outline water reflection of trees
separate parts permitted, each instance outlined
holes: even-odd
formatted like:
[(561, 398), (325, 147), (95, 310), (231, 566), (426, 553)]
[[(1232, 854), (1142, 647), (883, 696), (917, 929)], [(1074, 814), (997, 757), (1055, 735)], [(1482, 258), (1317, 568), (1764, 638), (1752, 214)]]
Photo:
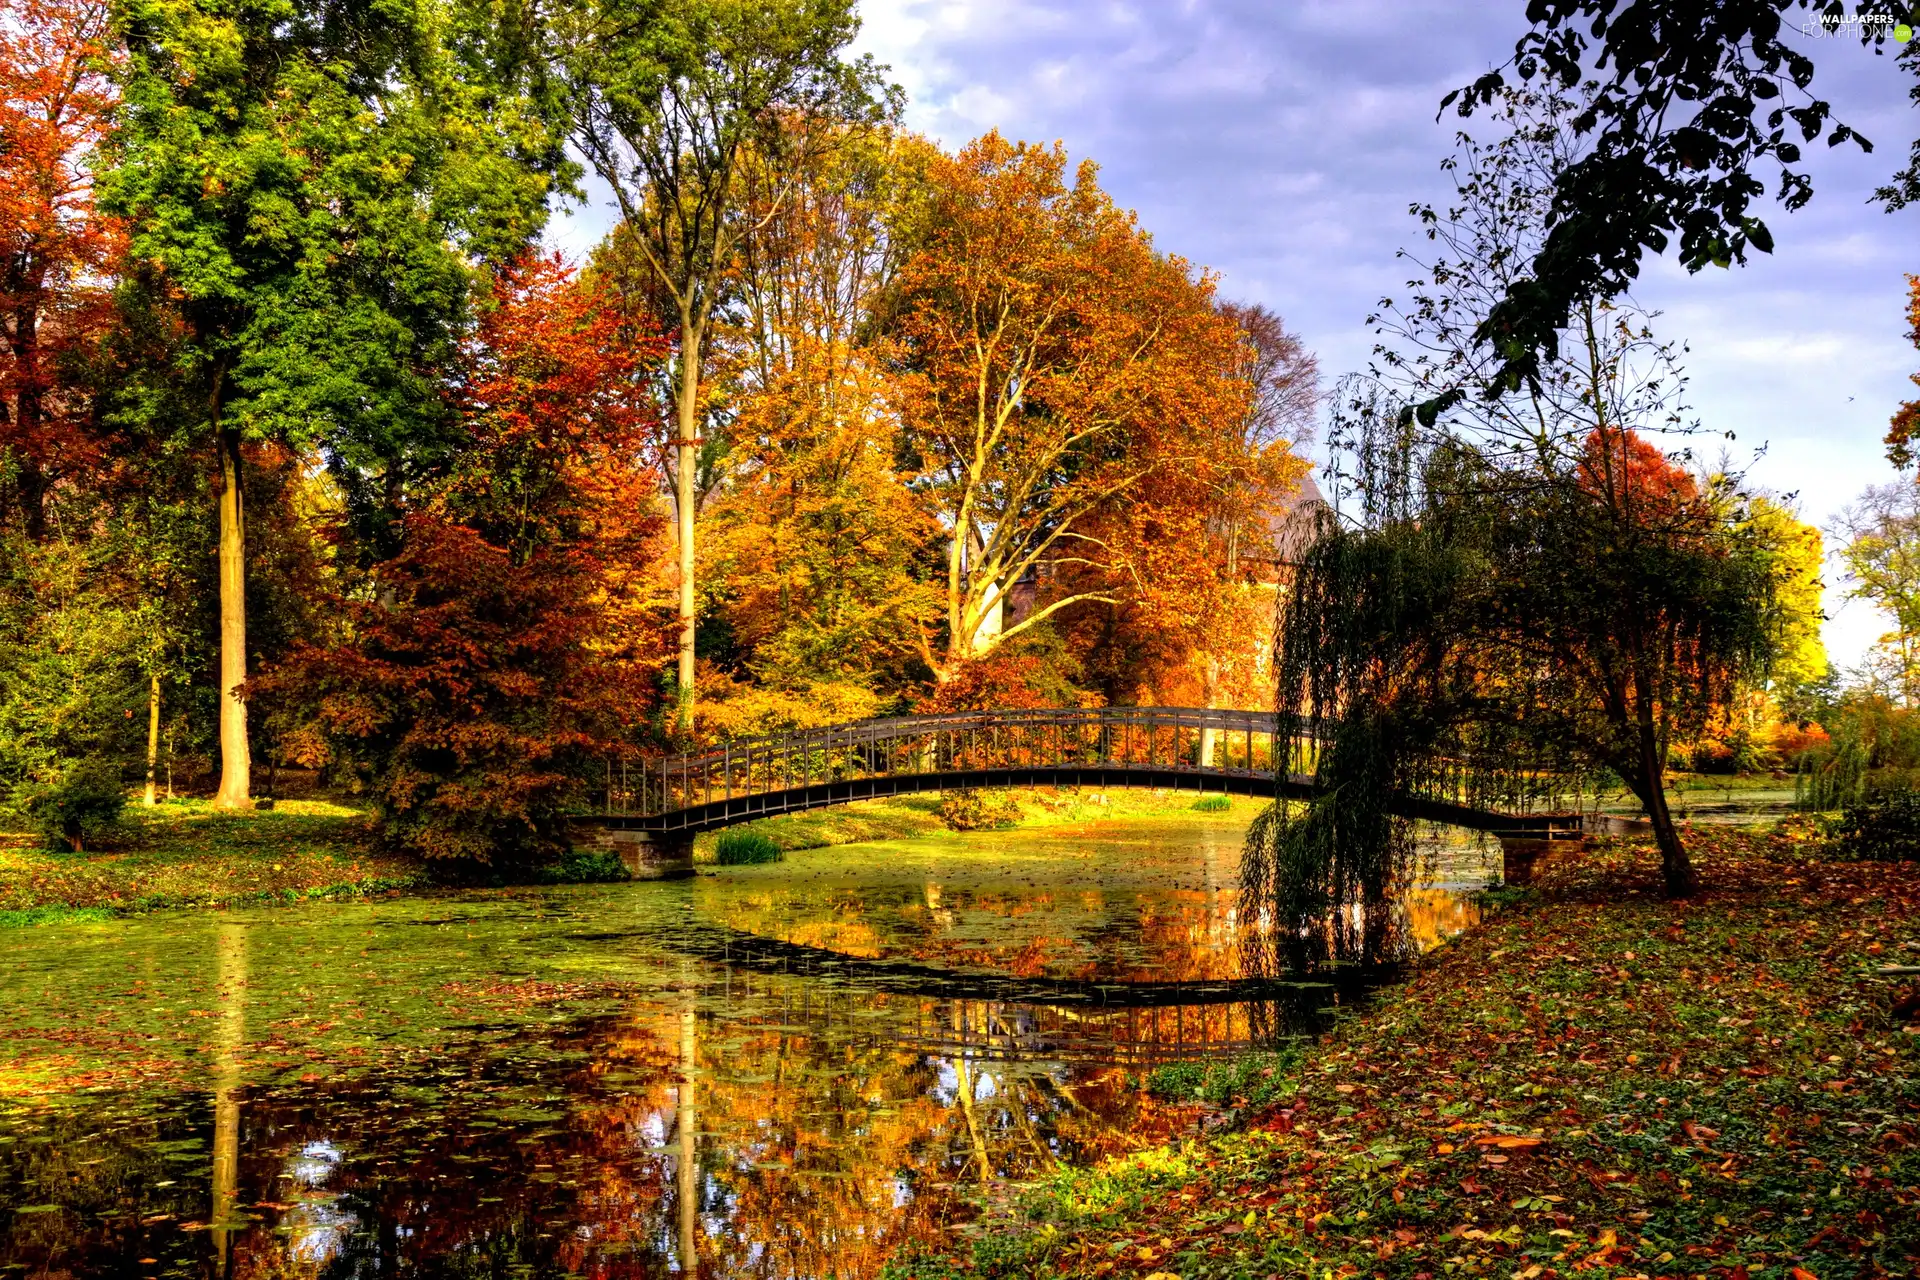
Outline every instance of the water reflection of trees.
[[(165, 1124), (114, 1136), (66, 1131), (60, 1144), (32, 1144), (40, 1163), (29, 1168), (0, 1146), (8, 1186), (75, 1202), (76, 1186), (99, 1169), (88, 1210), (17, 1219), (3, 1259), (81, 1275), (139, 1274), (138, 1257), (198, 1258), (209, 1274), (237, 1277), (370, 1277), (428, 1263), (437, 1274), (493, 1274), (513, 1268), (608, 1278), (690, 1271), (687, 1246), (708, 1275), (869, 1275), (905, 1241), (929, 1237), (968, 1212), (961, 1193), (988, 1177), (1032, 1178), (1063, 1158), (1092, 1158), (1153, 1133), (1148, 1103), (1109, 1066), (1018, 1063), (923, 1050), (902, 1042), (898, 1026), (943, 1024), (954, 1041), (1025, 1016), (1016, 1011), (854, 992), (830, 998), (760, 975), (734, 975), (718, 995), (710, 988), (636, 1002), (626, 1017), (542, 1032), (541, 1054), (412, 1063), (358, 1081), (229, 1089), (217, 1059), (210, 1091), (185, 1097)], [(167, 1135), (186, 1133), (185, 1146), (166, 1152)]]
[[(1167, 1060), (1228, 1053), (1315, 1030), (1330, 1008), (1359, 995), (1372, 978), (1352, 973), (1247, 998), (1135, 1008), (959, 996), (939, 983), (909, 991), (862, 979), (858, 965), (825, 979), (644, 951), (634, 963), (666, 987), (635, 998), (620, 1016), (548, 1023), (540, 1006), (489, 1008), (499, 1028), (438, 1054), (398, 1051), (349, 1082), (254, 1076), (247, 1038), (275, 1034), (258, 1008), (248, 1020), (249, 977), (271, 972), (271, 947), (223, 921), (201, 963), (217, 992), (192, 1090), (152, 1104), (129, 1095), (94, 1095), (83, 1110), (0, 1124), (23, 1140), (0, 1144), (0, 1202), (63, 1209), (13, 1216), (0, 1237), (0, 1264), (23, 1263), (30, 1274), (123, 1275), (192, 1271), (234, 1277), (374, 1277), (417, 1266), (437, 1274), (724, 1275), (870, 1275), (903, 1243), (936, 1235), (970, 1212), (968, 1197), (984, 1179), (1041, 1177), (1058, 1161), (1082, 1162), (1159, 1137), (1172, 1117), (1127, 1084), (1126, 1075)], [(783, 902), (729, 902), (724, 918), (820, 946), (926, 960), (928, 968), (1007, 957), (967, 952), (987, 926), (1015, 921), (1009, 935), (1050, 980), (1089, 977), (1220, 984), (1240, 977), (1232, 890), (1213, 884), (1149, 896), (1094, 890), (1040, 898), (956, 890), (919, 894), (909, 910), (880, 896), (795, 921)], [(1464, 924), (1472, 908), (1440, 892), (1408, 895), (1404, 923), (1411, 936), (1437, 938)], [(422, 1028), (394, 1028), (410, 1046)]]

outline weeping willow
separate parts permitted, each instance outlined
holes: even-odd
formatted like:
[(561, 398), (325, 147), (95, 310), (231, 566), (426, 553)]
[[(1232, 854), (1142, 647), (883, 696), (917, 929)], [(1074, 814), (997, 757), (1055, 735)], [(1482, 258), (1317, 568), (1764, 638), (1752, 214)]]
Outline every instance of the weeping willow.
[(1572, 458), (1502, 456), (1430, 425), (1418, 438), (1411, 415), (1367, 413), (1350, 449), (1360, 513), (1350, 524), (1325, 514), (1282, 602), (1276, 641), (1276, 705), (1281, 729), (1312, 745), (1303, 762), (1316, 796), (1309, 804), (1275, 804), (1251, 827), (1243, 853), (1242, 880), (1255, 925), (1246, 935), (1254, 972), (1318, 962), (1389, 959), (1396, 947), (1394, 904), (1419, 871), (1414, 818), (1425, 800), (1506, 813), (1558, 807), (1603, 769), (1629, 785), (1653, 819), (1671, 894), (1689, 892), (1691, 871), (1663, 795), (1668, 743), (1700, 729), (1764, 669), (1776, 629), (1771, 551), (1732, 492), (1709, 481), (1675, 490), (1653, 516), (1621, 510), (1594, 476), (1595, 465), (1639, 446), (1628, 433), (1590, 434)]
[(1524, 655), (1489, 639), (1488, 619), (1501, 613), (1499, 597), (1527, 522), (1514, 515), (1530, 498), (1510, 473), (1454, 439), (1417, 452), (1408, 433), (1384, 439), (1375, 431), (1360, 454), (1362, 519), (1350, 525), (1325, 512), (1282, 603), (1276, 645), (1276, 706), (1284, 731), (1313, 744), (1304, 762), (1318, 796), (1309, 804), (1275, 802), (1251, 826), (1243, 850), (1242, 889), (1258, 920), (1244, 936), (1254, 972), (1391, 959), (1406, 945), (1396, 926), (1396, 903), (1421, 871), (1417, 821), (1407, 813), (1409, 797), (1431, 798), (1478, 809), (1518, 811), (1559, 802), (1586, 777), (1578, 759), (1539, 742), (1508, 692), (1517, 684), (1551, 683), (1551, 671), (1525, 669)]

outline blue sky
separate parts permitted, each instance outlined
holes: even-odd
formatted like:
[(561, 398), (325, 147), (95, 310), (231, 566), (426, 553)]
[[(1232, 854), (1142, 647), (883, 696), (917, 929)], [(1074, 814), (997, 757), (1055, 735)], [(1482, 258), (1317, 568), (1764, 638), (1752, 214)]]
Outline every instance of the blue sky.
[[(1402, 286), (1408, 270), (1394, 252), (1415, 239), (1407, 205), (1447, 193), (1438, 167), (1462, 122), (1435, 116), (1441, 95), (1504, 60), (1523, 27), (1524, 0), (1473, 3), (1237, 0), (865, 0), (860, 48), (885, 63), (909, 95), (907, 125), (954, 147), (994, 127), (1013, 138), (1064, 143), (1073, 155), (1098, 161), (1107, 190), (1138, 213), (1160, 246), (1219, 272), (1224, 295), (1273, 306), (1318, 354), (1327, 379), (1364, 364), (1373, 337), (1363, 322), (1376, 300)], [(1878, 443), (1895, 404), (1915, 394), (1908, 380), (1920, 357), (1903, 339), (1903, 272), (1920, 272), (1920, 209), (1889, 216), (1865, 200), (1901, 162), (1920, 127), (1899, 68), (1848, 40), (1806, 41), (1820, 68), (1815, 89), (1878, 146), (1871, 157), (1846, 148), (1810, 158), (1818, 195), (1801, 213), (1770, 212), (1777, 250), (1744, 268), (1690, 276), (1669, 261), (1650, 266), (1636, 297), (1664, 314), (1657, 331), (1690, 344), (1691, 401), (1708, 428), (1736, 430), (1741, 451), (1765, 444), (1749, 480), (1776, 493), (1797, 493), (1804, 518), (1823, 525), (1864, 486), (1893, 478)], [(1841, 603), (1837, 571), (1830, 569), (1828, 644), (1837, 660), (1852, 663), (1884, 627), (1865, 605)]]

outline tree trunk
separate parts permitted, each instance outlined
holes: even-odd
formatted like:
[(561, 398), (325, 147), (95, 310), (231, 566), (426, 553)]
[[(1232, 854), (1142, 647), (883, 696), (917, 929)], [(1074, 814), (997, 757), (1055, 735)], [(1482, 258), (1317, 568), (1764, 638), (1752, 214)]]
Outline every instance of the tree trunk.
[(1647, 812), (1661, 854), (1665, 893), (1670, 899), (1690, 896), (1695, 887), (1691, 863), (1669, 809), (1664, 790), (1665, 762), (1660, 753), (1660, 745), (1647, 715), (1643, 715), (1639, 729), (1638, 776), (1624, 776)]
[(212, 804), (215, 809), (244, 809), (250, 807), (250, 757), (246, 711), (238, 691), (246, 679), (246, 637), (243, 512), (239, 432), (221, 428), (217, 432), (221, 464), (218, 567), (220, 640), (219, 725), (221, 780)]
[(698, 334), (683, 314), (680, 368), (680, 385), (676, 408), (676, 486), (679, 546), (679, 644), (677, 693), (677, 724), (681, 730), (691, 730), (695, 692), (695, 652), (697, 627), (695, 585), (695, 485), (697, 461), (698, 398), (700, 379)]
[[(1215, 654), (1205, 655), (1203, 706), (1209, 710), (1216, 709), (1221, 662)], [(1217, 731), (1212, 725), (1202, 728), (1200, 736), (1198, 767), (1204, 769), (1213, 767), (1213, 759), (1216, 751)]]
[[(39, 309), (28, 300), (15, 309), (12, 348), (17, 379), (12, 426), (17, 445), (14, 451), (15, 486), (23, 514), (24, 530), (29, 540), (37, 544), (45, 539), (47, 482), (39, 460), (39, 433), (43, 410), (37, 342)], [(21, 281), (25, 287), (20, 296), (27, 300), (39, 291), (40, 280)]]
[(156, 784), (159, 748), (161, 692), (160, 678), (157, 671), (150, 675), (148, 736), (144, 796), (144, 806), (153, 807), (157, 804)]

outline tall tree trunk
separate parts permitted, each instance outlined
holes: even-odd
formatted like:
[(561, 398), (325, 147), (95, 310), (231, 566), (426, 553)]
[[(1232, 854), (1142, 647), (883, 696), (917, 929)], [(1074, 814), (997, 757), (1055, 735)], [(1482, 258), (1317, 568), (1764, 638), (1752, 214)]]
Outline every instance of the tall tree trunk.
[[(39, 433), (43, 410), (37, 342), (38, 308), (29, 301), (15, 309), (12, 349), (18, 377), (13, 414), (15, 485), (23, 516), (24, 532), (35, 543), (45, 540), (47, 482), (39, 460)], [(29, 280), (20, 296), (28, 300), (39, 292), (39, 280)]]
[(148, 731), (144, 799), (146, 807), (154, 807), (157, 803), (156, 790), (160, 732), (161, 687), (159, 674), (156, 670), (150, 677)]
[(679, 551), (679, 620), (680, 624), (677, 696), (677, 725), (684, 731), (692, 727), (695, 690), (695, 652), (697, 627), (695, 585), (695, 487), (697, 460), (698, 399), (700, 380), (699, 355), (700, 336), (683, 311), (679, 393), (677, 398), (676, 481)]
[[(247, 676), (242, 477), (239, 432), (222, 428), (217, 429), (221, 465), (218, 566), (220, 642), (219, 725), (221, 780), (212, 804), (217, 809), (244, 809), (250, 807), (250, 754), (245, 705), (238, 693)], [(218, 404), (214, 412), (218, 426)]]

